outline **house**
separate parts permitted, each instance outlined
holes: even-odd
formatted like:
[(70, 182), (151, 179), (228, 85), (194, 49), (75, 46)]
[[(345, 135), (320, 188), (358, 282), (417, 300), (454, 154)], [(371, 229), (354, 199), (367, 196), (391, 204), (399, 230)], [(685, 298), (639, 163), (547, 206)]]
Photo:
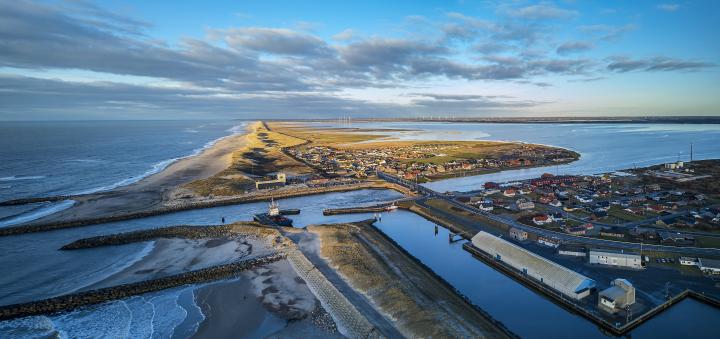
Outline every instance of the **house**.
[(702, 272), (711, 275), (715, 275), (720, 274), (720, 260), (700, 258), (698, 260), (698, 266)]
[(516, 202), (517, 208), (521, 210), (526, 210), (533, 209), (535, 208), (535, 204), (531, 201), (526, 199), (518, 199)]
[(497, 189), (501, 186), (497, 183), (493, 182), (485, 182), (483, 186), (484, 186), (485, 189)]
[(588, 254), (587, 253), (586, 249), (584, 247), (561, 244), (558, 248), (558, 254), (562, 255), (580, 257), (584, 257)]
[(514, 228), (510, 228), (509, 233), (510, 237), (519, 241), (523, 241), (528, 239), (528, 234), (526, 231), (516, 228), (512, 227)]
[(589, 264), (596, 264), (621, 267), (633, 268), (638, 269), (643, 268), (641, 256), (637, 254), (620, 252), (608, 250), (590, 250), (589, 255)]
[(635, 288), (628, 280), (619, 278), (611, 281), (611, 287), (599, 292), (598, 304), (598, 308), (611, 313), (615, 313), (626, 308), (635, 303)]
[(486, 201), (488, 200), (481, 202), (478, 206), (478, 207), (481, 211), (485, 211), (488, 212), (493, 210), (494, 208), (493, 202), (491, 201)]
[(695, 240), (694, 236), (680, 233), (678, 232), (659, 232), (660, 242), (664, 244), (685, 245), (690, 246), (695, 244)]
[(538, 215), (532, 218), (534, 224), (539, 225), (544, 225), (552, 222), (553, 221), (552, 218), (547, 215), (543, 214), (542, 215)]
[(579, 202), (584, 203), (590, 203), (594, 200), (590, 197), (586, 196), (576, 196), (576, 198)]
[(516, 193), (517, 194), (516, 190), (512, 188), (509, 188), (503, 191), (503, 195), (507, 197), (515, 197)]
[(681, 265), (692, 266), (697, 266), (698, 264), (698, 259), (693, 257), (680, 257), (679, 260), (678, 260)]
[(551, 206), (557, 207), (561, 207), (562, 205), (562, 203), (558, 200), (554, 200), (548, 203)]
[(541, 236), (539, 237), (538, 238), (538, 243), (542, 245), (554, 248), (558, 248), (559, 247), (561, 243), (559, 239), (555, 238), (545, 237)]

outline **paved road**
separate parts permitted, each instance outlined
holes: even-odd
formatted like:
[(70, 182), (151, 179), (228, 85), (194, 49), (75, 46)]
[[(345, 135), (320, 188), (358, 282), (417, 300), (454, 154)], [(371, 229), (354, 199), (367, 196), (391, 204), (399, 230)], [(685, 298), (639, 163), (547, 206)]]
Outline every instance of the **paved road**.
[(500, 223), (542, 236), (557, 238), (564, 242), (569, 242), (593, 246), (600, 246), (626, 250), (646, 250), (670, 252), (688, 255), (720, 255), (720, 249), (710, 248), (684, 247), (634, 243), (578, 236), (534, 227), (520, 223), (515, 220), (509, 220), (493, 214), (485, 212), (457, 201), (453, 197), (439, 193), (428, 188), (406, 180), (389, 175), (385, 173), (379, 172), (377, 176), (387, 181), (402, 185), (411, 189), (415, 190), (429, 198), (435, 198), (442, 199), (455, 207), (468, 212), (479, 215)]

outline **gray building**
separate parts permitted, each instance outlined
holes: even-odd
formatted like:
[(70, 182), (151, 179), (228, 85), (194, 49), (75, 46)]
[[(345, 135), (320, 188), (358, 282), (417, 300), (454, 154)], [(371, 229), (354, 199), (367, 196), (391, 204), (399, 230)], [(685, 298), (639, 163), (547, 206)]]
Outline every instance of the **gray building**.
[(594, 264), (598, 264), (612, 266), (632, 268), (638, 269), (643, 268), (641, 255), (636, 254), (619, 252), (607, 250), (590, 250), (589, 255), (589, 263)]
[(635, 303), (635, 288), (628, 280), (619, 278), (612, 281), (611, 286), (599, 293), (598, 304), (598, 308), (606, 311), (612, 313), (622, 310)]

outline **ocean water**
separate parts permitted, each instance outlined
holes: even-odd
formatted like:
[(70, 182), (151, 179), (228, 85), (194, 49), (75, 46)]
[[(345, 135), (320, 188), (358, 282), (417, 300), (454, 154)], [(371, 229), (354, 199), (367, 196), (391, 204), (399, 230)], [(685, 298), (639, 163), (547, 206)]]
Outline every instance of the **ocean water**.
[[(196, 154), (219, 139), (235, 133), (243, 133), (247, 122), (235, 121), (73, 121), (69, 122), (4, 122), (0, 124), (0, 201), (22, 198), (87, 193), (111, 189), (133, 183), (147, 176), (160, 171), (178, 159)], [(56, 203), (42, 203), (12, 208), (0, 207), (0, 227), (15, 225), (33, 220), (72, 206), (72, 200)]]
[(217, 139), (243, 130), (244, 122), (234, 121), (73, 121), (69, 122), (0, 122), (0, 200), (52, 195), (74, 194), (109, 189), (134, 182), (148, 175), (159, 171), (177, 159), (197, 152)]

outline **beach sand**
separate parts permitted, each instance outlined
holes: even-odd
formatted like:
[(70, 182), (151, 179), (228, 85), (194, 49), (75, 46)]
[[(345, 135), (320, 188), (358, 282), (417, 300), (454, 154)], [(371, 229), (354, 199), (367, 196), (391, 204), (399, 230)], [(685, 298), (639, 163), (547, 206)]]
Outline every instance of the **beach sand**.
[[(160, 172), (145, 178), (133, 184), (108, 191), (73, 197), (77, 203), (71, 208), (37, 220), (33, 223), (101, 217), (151, 210), (174, 198), (176, 189), (180, 186), (196, 180), (208, 178), (226, 169), (231, 165), (233, 152), (247, 145), (247, 133), (228, 136), (220, 140), (197, 155), (179, 160)], [(248, 125), (248, 131), (253, 130), (260, 123), (256, 123)]]
[(279, 338), (304, 336), (310, 338), (340, 338), (332, 320), (305, 284), (297, 275), (287, 261), (283, 260), (244, 273), (236, 280), (203, 286), (196, 293), (196, 301), (205, 316), (193, 338), (227, 338), (231, 337), (258, 338), (272, 337)]
[(144, 257), (126, 268), (90, 286), (85, 287), (84, 290), (96, 289), (164, 277), (214, 266), (221, 265), (240, 260), (245, 260), (255, 257), (275, 253), (274, 249), (267, 245), (265, 241), (252, 237), (232, 237), (234, 238), (206, 239), (163, 238), (155, 240), (152, 250)]

